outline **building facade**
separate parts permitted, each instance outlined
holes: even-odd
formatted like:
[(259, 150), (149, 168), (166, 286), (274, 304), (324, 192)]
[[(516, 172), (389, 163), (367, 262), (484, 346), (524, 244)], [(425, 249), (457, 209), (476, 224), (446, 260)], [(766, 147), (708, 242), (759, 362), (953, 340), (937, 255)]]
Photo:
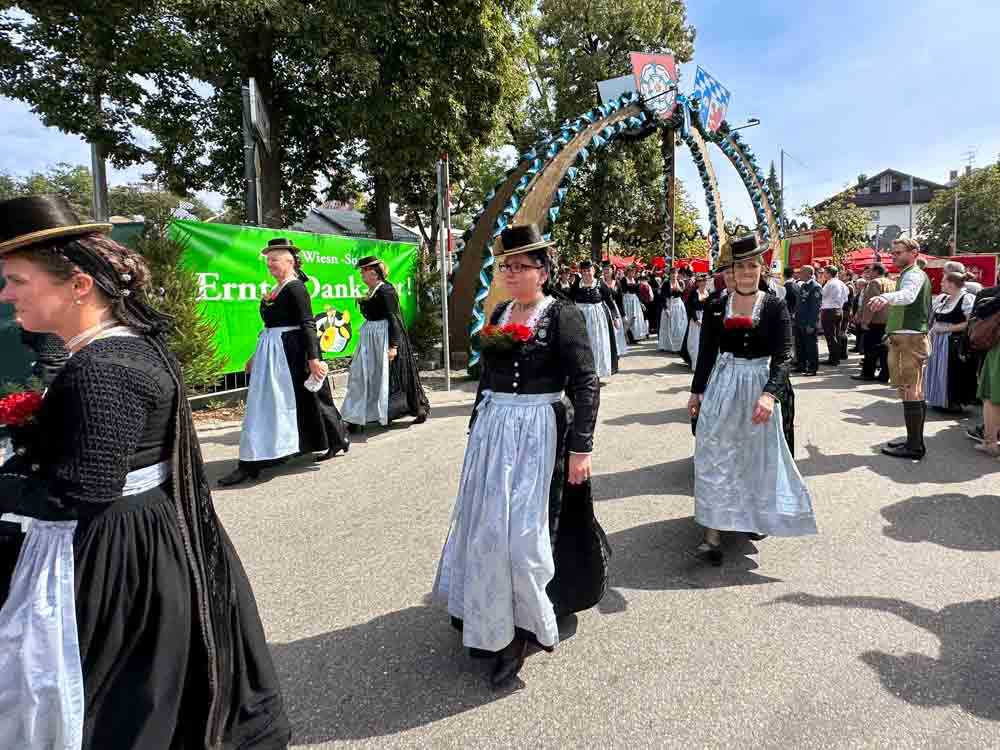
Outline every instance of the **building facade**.
[[(893, 240), (902, 235), (921, 239), (918, 228), (920, 214), (939, 190), (947, 189), (945, 185), (891, 169), (887, 170), (868, 178), (850, 191), (850, 199), (857, 207), (866, 209), (870, 215), (867, 230), (872, 246), (887, 249)], [(822, 207), (832, 198), (817, 205), (817, 209)], [(912, 182), (912, 204), (911, 199), (911, 178)]]

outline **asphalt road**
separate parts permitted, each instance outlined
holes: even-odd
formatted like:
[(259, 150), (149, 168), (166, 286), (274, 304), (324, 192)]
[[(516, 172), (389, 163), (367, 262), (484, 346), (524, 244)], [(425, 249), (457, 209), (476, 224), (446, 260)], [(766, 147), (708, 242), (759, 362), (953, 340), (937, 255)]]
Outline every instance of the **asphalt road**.
[[(260, 484), (216, 492), (216, 503), (249, 573), (283, 684), (298, 747), (464, 748), (1000, 748), (1000, 504), (995, 493), (1000, 462), (977, 453), (963, 433), (969, 422), (929, 415), (926, 460), (915, 464), (877, 454), (877, 444), (902, 433), (902, 411), (888, 387), (851, 382), (854, 363), (797, 383), (797, 462), (812, 491), (821, 534), (815, 537), (729, 543), (724, 567), (708, 568), (689, 554), (700, 534), (692, 519), (692, 439), (685, 407), (691, 376), (678, 358), (654, 352), (649, 344), (623, 359), (623, 369), (603, 391), (594, 462), (596, 510), (613, 546), (611, 589), (599, 607), (568, 620), (556, 653), (532, 655), (521, 673), (524, 683), (497, 693), (487, 685), (489, 663), (467, 659), (445, 613), (427, 604), (456, 489), (473, 386), (432, 394), (433, 412), (427, 424), (374, 431), (354, 444), (349, 455), (319, 466), (299, 460)], [(238, 426), (202, 429), (202, 443), (213, 480), (231, 469), (238, 447)], [(338, 401), (346, 381), (339, 375)]]

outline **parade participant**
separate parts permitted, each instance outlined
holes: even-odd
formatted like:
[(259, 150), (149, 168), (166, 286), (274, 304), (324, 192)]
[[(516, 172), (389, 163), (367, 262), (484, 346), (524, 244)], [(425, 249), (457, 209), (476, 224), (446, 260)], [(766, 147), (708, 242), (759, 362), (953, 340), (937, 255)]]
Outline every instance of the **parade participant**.
[(279, 464), (290, 457), (306, 453), (322, 453), (315, 459), (322, 462), (350, 449), (350, 439), (334, 401), (326, 363), (322, 359), (316, 325), (298, 248), (285, 238), (269, 240), (262, 252), (276, 285), (261, 301), (259, 312), (265, 327), (259, 336), (254, 354), (244, 368), (250, 378), (245, 413), (240, 437), (239, 462), (235, 470), (218, 480), (221, 486), (231, 486), (259, 477), (262, 469)]
[(736, 286), (733, 293), (710, 304), (705, 312), (699, 355), (688, 406), (691, 417), (698, 418), (695, 453), (695, 520), (706, 529), (704, 539), (698, 550), (716, 565), (722, 562), (720, 530), (746, 532), (756, 539), (768, 535), (795, 536), (817, 533), (810, 494), (794, 462), (794, 397), (788, 373), (792, 333), (787, 309), (783, 301), (759, 289), (764, 251), (753, 234), (730, 241)]
[(707, 288), (707, 276), (700, 273), (695, 279), (695, 286), (688, 298), (686, 305), (689, 323), (687, 337), (687, 349), (692, 369), (697, 363), (704, 310), (708, 302), (709, 294)]
[(627, 269), (625, 278), (620, 285), (625, 313), (626, 329), (634, 342), (640, 342), (648, 336), (648, 328), (642, 303), (638, 295), (639, 285), (636, 275), (636, 268), (632, 266)]
[(893, 263), (901, 270), (897, 291), (884, 293), (871, 299), (868, 304), (874, 314), (889, 307), (886, 331), (889, 338), (889, 359), (890, 381), (898, 390), (902, 398), (907, 435), (905, 441), (891, 441), (882, 448), (882, 452), (891, 456), (920, 460), (926, 453), (923, 434), (926, 411), (923, 388), (925, 364), (929, 355), (929, 344), (927, 334), (931, 292), (931, 285), (926, 273), (916, 264), (920, 245), (912, 238), (901, 238), (892, 243)]
[(214, 509), (180, 368), (164, 341), (168, 321), (145, 301), (150, 272), (141, 256), (106, 237), (110, 224), (81, 224), (63, 197), (36, 196), (0, 202), (0, 250), (6, 282), (0, 300), (13, 303), (18, 321), (27, 330), (56, 333), (72, 356), (44, 395), (16, 455), (0, 469), (0, 510), (32, 518), (6, 603), (0, 613), (0, 733), (5, 747), (33, 750), (57, 747), (90, 750), (166, 750), (176, 748), (285, 748), (291, 736), (279, 687), (249, 582)]
[(367, 255), (356, 263), (369, 290), (368, 296), (359, 303), (365, 321), (360, 330), (359, 342), (351, 363), (346, 396), (342, 406), (343, 418), (351, 431), (362, 431), (367, 423), (378, 421), (383, 427), (399, 417), (408, 414), (414, 416), (416, 425), (426, 421), (430, 407), (419, 378), (409, 338), (403, 322), (396, 290), (386, 279), (386, 267), (377, 257)]
[(953, 412), (961, 412), (963, 406), (976, 400), (978, 359), (965, 354), (963, 338), (974, 305), (974, 295), (964, 290), (964, 273), (952, 272), (945, 274), (942, 279), (943, 294), (934, 303), (930, 333), (931, 343), (931, 354), (927, 364), (925, 396), (927, 404), (933, 408)]
[(798, 289), (798, 300), (796, 308), (795, 333), (801, 353), (797, 372), (809, 376), (816, 376), (819, 363), (817, 332), (819, 326), (822, 300), (822, 287), (815, 280), (815, 269), (810, 265), (805, 265), (799, 270), (802, 280)]
[(575, 305), (545, 293), (550, 270), (547, 247), (536, 225), (508, 227), (502, 234), (497, 270), (512, 299), (500, 304), (491, 315), (492, 333), (483, 340), (482, 370), (456, 502), (434, 586), (434, 598), (445, 605), (468, 648), (497, 654), (491, 680), (495, 686), (509, 681), (521, 669), (529, 640), (550, 651), (558, 642), (557, 617), (595, 605), (603, 595), (607, 578), (607, 543), (593, 516), (590, 484), (593, 437), (599, 403), (599, 388), (583, 315)]
[(886, 274), (886, 268), (880, 263), (875, 263), (869, 269), (869, 279), (862, 294), (859, 304), (860, 325), (863, 341), (862, 347), (863, 355), (861, 374), (851, 377), (856, 380), (865, 381), (889, 382), (888, 350), (885, 340), (885, 330), (888, 317), (888, 308), (875, 313), (868, 305), (871, 299), (884, 293), (892, 291), (894, 286)]
[(822, 272), (822, 300), (820, 314), (820, 320), (828, 348), (828, 358), (824, 363), (836, 367), (845, 356), (845, 345), (842, 332), (842, 322), (844, 314), (844, 306), (848, 303), (849, 291), (845, 284), (838, 278), (838, 270), (836, 266), (825, 266)]
[[(615, 277), (614, 268), (609, 264), (605, 264), (602, 269), (603, 284), (610, 292), (613, 303), (611, 312), (613, 317), (618, 317), (619, 325), (615, 327), (614, 331), (618, 360), (628, 352), (626, 337), (626, 324), (620, 283)], [(615, 308), (617, 308), (617, 316), (615, 316)]]
[(563, 266), (559, 271), (559, 278), (557, 288), (565, 295), (570, 295), (574, 285), (574, 281), (571, 270), (568, 266)]
[(686, 290), (677, 269), (672, 269), (669, 282), (665, 283), (663, 293), (664, 307), (661, 317), (657, 345), (657, 350), (671, 352), (681, 352), (688, 324), (688, 314), (684, 304), (683, 295)]
[(575, 302), (583, 314), (594, 359), (596, 372), (599, 378), (607, 377), (618, 371), (618, 358), (614, 330), (621, 327), (621, 320), (610, 290), (599, 280), (595, 278), (593, 263), (587, 259), (580, 263), (581, 281), (570, 290), (569, 299)]

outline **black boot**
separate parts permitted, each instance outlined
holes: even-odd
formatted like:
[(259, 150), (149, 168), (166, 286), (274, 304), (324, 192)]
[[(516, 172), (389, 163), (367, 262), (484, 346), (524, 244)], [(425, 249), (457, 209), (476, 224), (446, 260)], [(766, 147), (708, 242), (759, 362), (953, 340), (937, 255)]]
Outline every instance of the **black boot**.
[(218, 480), (218, 484), (224, 487), (233, 486), (250, 480), (254, 480), (258, 479), (260, 473), (259, 469), (245, 462), (240, 461), (235, 470)]
[(491, 684), (495, 687), (501, 687), (515, 677), (523, 666), (527, 653), (527, 641), (522, 638), (516, 636), (512, 642), (500, 652), (497, 662), (491, 677)]
[(351, 442), (349, 432), (344, 437), (344, 443), (338, 447), (331, 447), (323, 454), (315, 458), (315, 462), (322, 462), (336, 457), (341, 451), (346, 455), (349, 451)]
[(883, 453), (891, 456), (916, 460), (922, 459), (926, 453), (923, 437), (923, 430), (926, 411), (926, 403), (922, 401), (904, 401), (904, 418), (907, 430), (907, 439), (904, 445), (894, 445), (888, 442), (882, 449)]

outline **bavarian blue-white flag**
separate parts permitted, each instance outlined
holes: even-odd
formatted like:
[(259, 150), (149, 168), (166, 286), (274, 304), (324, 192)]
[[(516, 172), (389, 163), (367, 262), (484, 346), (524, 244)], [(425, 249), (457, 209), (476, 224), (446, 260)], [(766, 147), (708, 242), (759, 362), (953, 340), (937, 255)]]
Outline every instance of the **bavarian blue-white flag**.
[(731, 96), (730, 91), (719, 83), (715, 78), (698, 66), (696, 72), (691, 98), (699, 97), (700, 101), (699, 116), (704, 130), (711, 132), (716, 132), (725, 118)]

